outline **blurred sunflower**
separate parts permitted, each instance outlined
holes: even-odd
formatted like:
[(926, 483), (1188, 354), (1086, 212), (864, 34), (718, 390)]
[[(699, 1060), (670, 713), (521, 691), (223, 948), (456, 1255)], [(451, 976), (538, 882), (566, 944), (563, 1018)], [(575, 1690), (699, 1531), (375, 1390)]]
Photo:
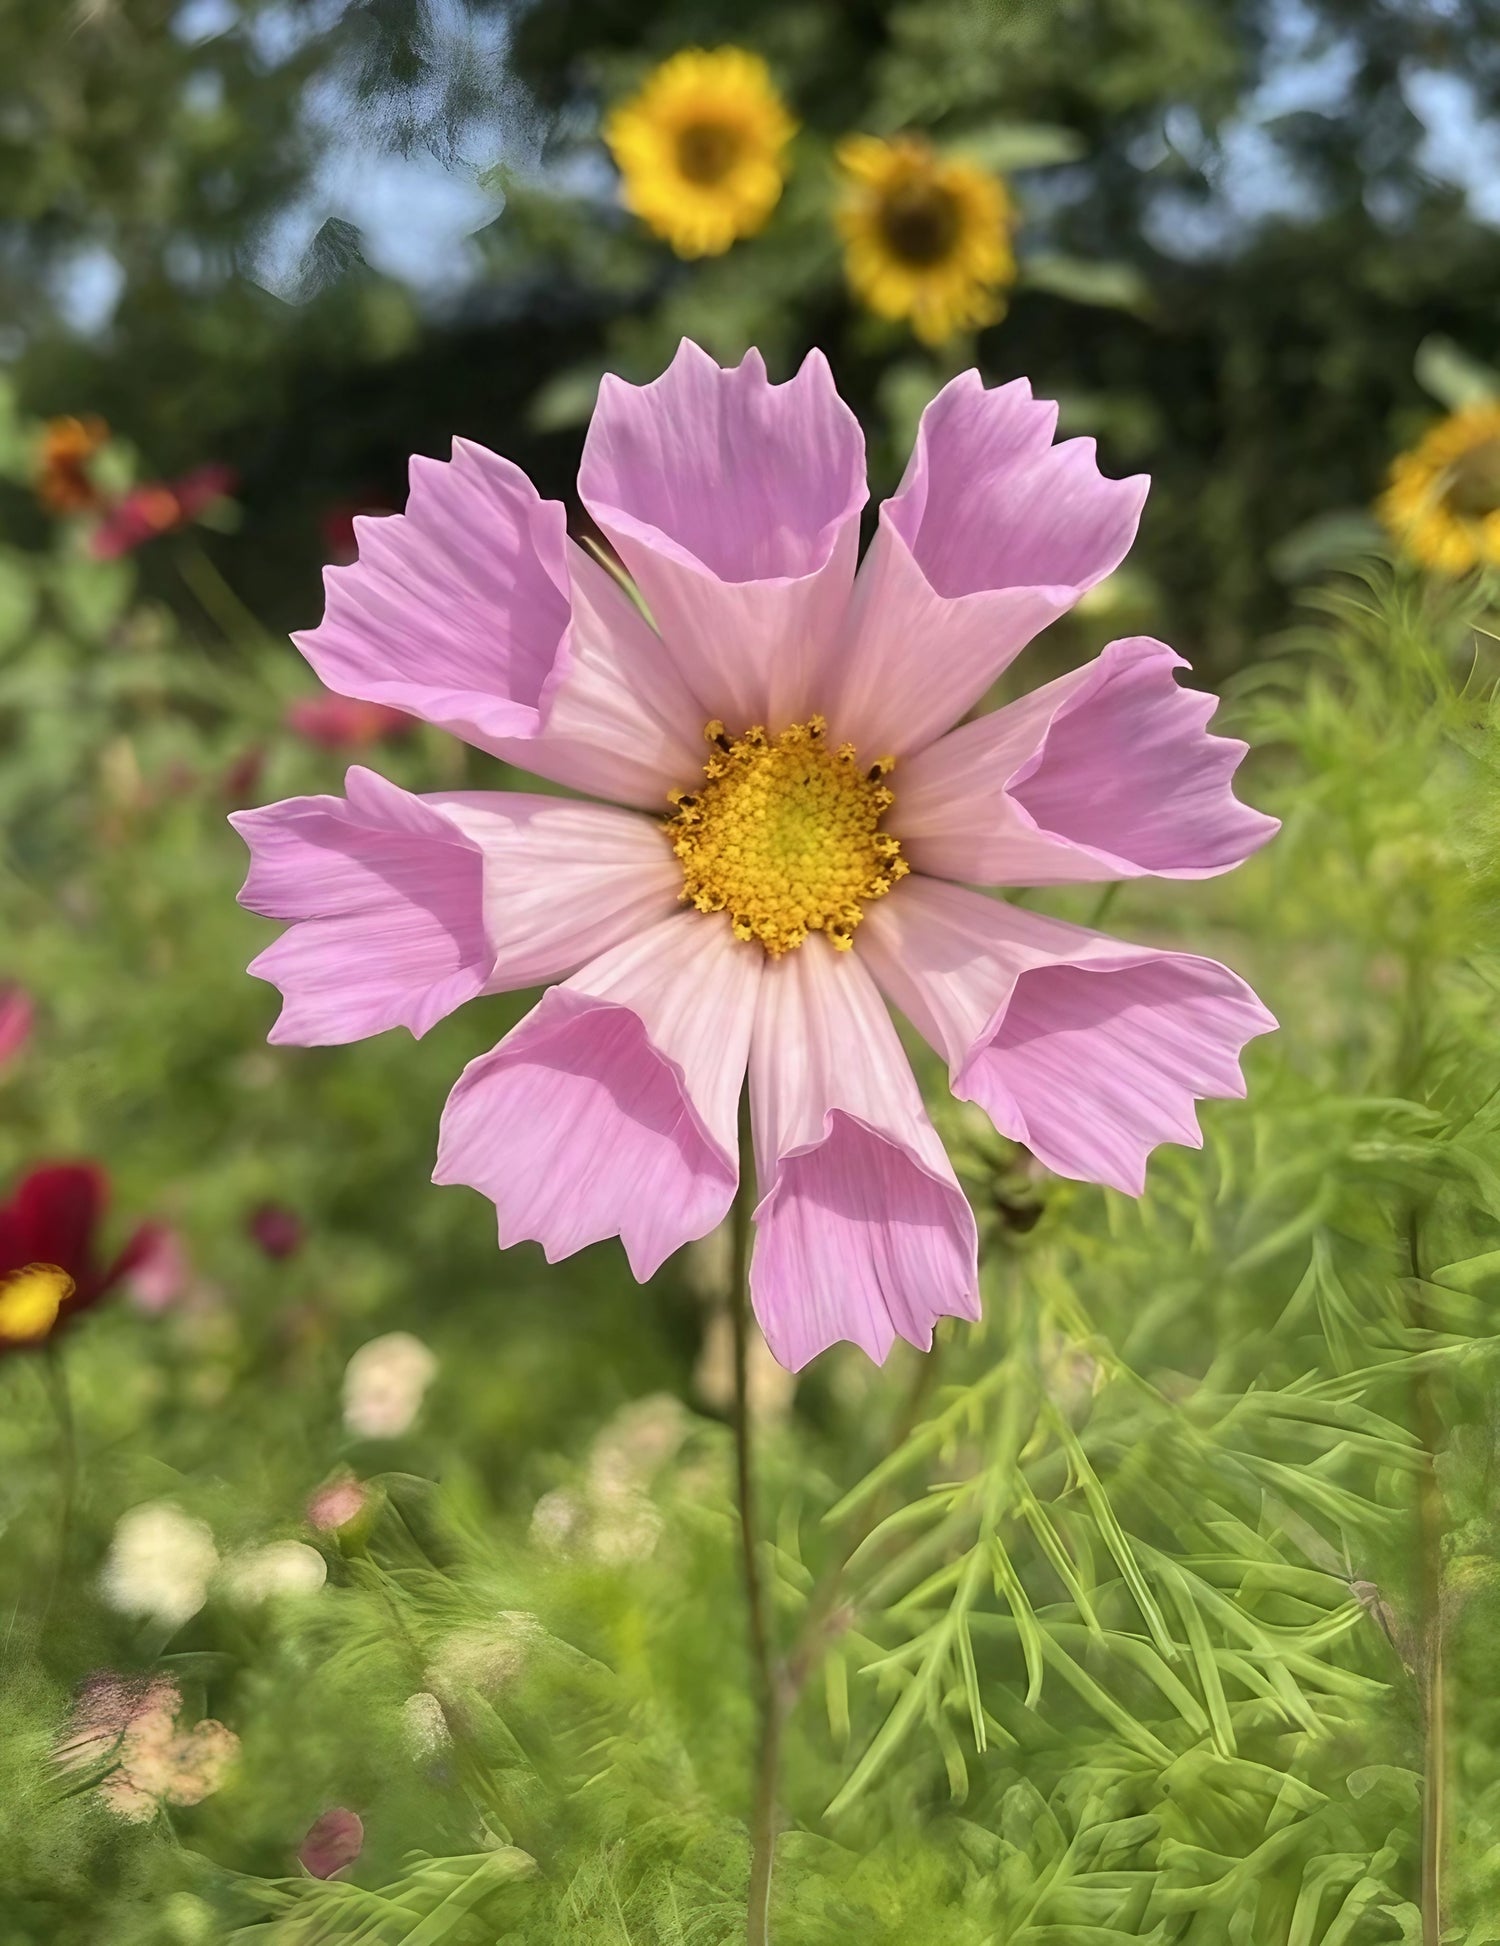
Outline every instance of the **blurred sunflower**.
[(1005, 311), (1003, 292), (1016, 278), (1011, 238), (1017, 219), (1014, 204), (1002, 180), (974, 163), (938, 155), (924, 139), (908, 135), (891, 140), (851, 135), (838, 146), (837, 159), (846, 179), (846, 194), (838, 215), (850, 288), (867, 307), (884, 318), (908, 320), (918, 339), (937, 346), (960, 331), (996, 322)]
[(1481, 566), (1500, 567), (1500, 400), (1488, 400), (1466, 406), (1433, 427), (1413, 449), (1398, 456), (1391, 468), (1388, 485), (1377, 506), (1379, 517), (1396, 542), (1422, 567), (1457, 576)]
[(682, 258), (722, 254), (735, 240), (761, 230), (781, 196), (786, 170), (783, 153), (796, 128), (761, 58), (742, 49), (729, 47), (708, 51), (688, 48), (654, 69), (636, 95), (612, 110), (603, 134), (622, 176), (623, 203)]

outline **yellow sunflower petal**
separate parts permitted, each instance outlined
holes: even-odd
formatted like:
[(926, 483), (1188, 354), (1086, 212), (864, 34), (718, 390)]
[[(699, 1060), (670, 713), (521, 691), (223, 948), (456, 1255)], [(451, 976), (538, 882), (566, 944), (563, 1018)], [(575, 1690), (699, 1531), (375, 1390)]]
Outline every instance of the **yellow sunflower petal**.
[(1377, 515), (1400, 548), (1418, 564), (1434, 572), (1457, 576), (1481, 567), (1500, 567), (1500, 403), (1499, 399), (1468, 405), (1437, 424), (1410, 451), (1397, 456), (1391, 467), (1386, 488), (1376, 504)]
[(636, 95), (610, 112), (602, 131), (621, 175), (623, 203), (681, 257), (718, 254), (764, 226), (781, 195), (786, 173), (784, 152), (796, 129), (763, 60), (746, 50), (728, 47), (709, 51), (689, 48), (673, 56), (650, 74)]
[(855, 134), (841, 141), (835, 155), (845, 178), (845, 194), (836, 218), (845, 243), (845, 274), (856, 297), (879, 316), (906, 320), (920, 339), (936, 346), (963, 330), (988, 324), (1004, 313), (1003, 292), (1016, 278), (1011, 235), (1017, 216), (1004, 182), (970, 162), (938, 156), (925, 141), (908, 136), (887, 140)]

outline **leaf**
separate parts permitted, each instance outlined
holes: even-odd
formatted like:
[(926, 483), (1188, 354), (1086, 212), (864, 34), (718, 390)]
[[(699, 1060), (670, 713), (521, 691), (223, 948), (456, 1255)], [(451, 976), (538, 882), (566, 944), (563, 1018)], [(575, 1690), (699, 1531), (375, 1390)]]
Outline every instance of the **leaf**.
[(1087, 260), (1055, 253), (1025, 255), (1019, 266), (1019, 282), (1025, 287), (1042, 290), (1080, 304), (1130, 310), (1144, 310), (1151, 302), (1150, 288), (1140, 270), (1121, 261)]
[(1267, 560), (1273, 574), (1283, 582), (1299, 582), (1380, 552), (1385, 543), (1384, 534), (1377, 521), (1365, 510), (1350, 508), (1321, 513), (1283, 535), (1268, 551)]
[(1453, 340), (1442, 334), (1431, 334), (1420, 343), (1414, 358), (1413, 372), (1418, 384), (1451, 412), (1500, 397), (1500, 372), (1470, 355)]
[(847, 1661), (839, 1651), (830, 1651), (824, 1660), (824, 1679), (825, 1701), (831, 1738), (839, 1750), (846, 1749), (850, 1734), (850, 1722)]
[(135, 589), (136, 577), (134, 565), (127, 557), (104, 562), (78, 556), (59, 564), (52, 585), (57, 604), (69, 626), (86, 639), (97, 640), (119, 619)]
[(1159, 1651), (1170, 1660), (1176, 1659), (1179, 1650), (1167, 1629), (1164, 1617), (1136, 1560), (1129, 1539), (1114, 1512), (1111, 1502), (1066, 1418), (1049, 1403), (1046, 1409), (1102, 1536), (1138, 1606)]
[(534, 394), (526, 410), (526, 421), (532, 429), (541, 432), (563, 431), (587, 423), (593, 412), (604, 367), (591, 363), (566, 369), (549, 378)]
[(1088, 153), (1088, 144), (1077, 131), (1055, 124), (997, 121), (951, 135), (939, 144), (944, 152), (973, 162), (985, 168), (1003, 174), (1027, 169), (1060, 165), (1080, 160)]
[(23, 637), (30, 625), (36, 610), (37, 591), (35, 578), (24, 556), (13, 550), (0, 551), (0, 651), (11, 648)]
[(1223, 1757), (1232, 1758), (1236, 1755), (1236, 1740), (1215, 1654), (1202, 1615), (1184, 1578), (1177, 1569), (1158, 1556), (1158, 1571), (1163, 1572), (1182, 1621), (1212, 1728), (1215, 1746)]
[(1028, 1673), (1028, 1686), (1024, 1700), (1026, 1708), (1034, 1708), (1041, 1696), (1044, 1670), (1044, 1656), (1040, 1633), (1031, 1604), (999, 1535), (991, 1534), (992, 1564), (996, 1589), (1006, 1601), (1015, 1620)]
[(1050, 1518), (1022, 1476), (1017, 1475), (1018, 1504), (1044, 1554), (1060, 1577), (1086, 1626), (1097, 1636), (1102, 1630), (1090, 1598)]

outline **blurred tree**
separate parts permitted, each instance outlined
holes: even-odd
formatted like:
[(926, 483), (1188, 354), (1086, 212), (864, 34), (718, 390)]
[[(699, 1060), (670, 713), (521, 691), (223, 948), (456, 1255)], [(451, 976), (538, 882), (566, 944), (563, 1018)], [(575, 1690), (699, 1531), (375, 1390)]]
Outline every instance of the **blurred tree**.
[[(827, 347), (888, 476), (919, 407), (950, 366), (976, 357), (992, 378), (1024, 371), (1064, 401), (1065, 424), (1100, 436), (1109, 466), (1155, 473), (1141, 564), (1160, 584), (1152, 615), (1215, 672), (1233, 667), (1281, 607), (1266, 551), (1309, 516), (1374, 496), (1387, 455), (1421, 415), (1411, 358), (1430, 331), (1491, 353), (1500, 240), (1431, 160), (1480, 149), (1500, 87), (1500, 0), (854, 0), (838, 7), (773, 0), (545, 0), (326, 0), (291, 8), (274, 0), (82, 0), (71, 6), (16, 5), (0, 21), (0, 300), (25, 399), (38, 410), (101, 410), (164, 468), (220, 453), (240, 465), (252, 514), (237, 566), (280, 622), (308, 612), (320, 502), (400, 498), (406, 452), (441, 449), (455, 428), (492, 440), (535, 468), (546, 491), (568, 493), (578, 431), (603, 364), (648, 377), (685, 329), (728, 356), (756, 340), (783, 369), (815, 341)], [(1020, 281), (1005, 319), (935, 357), (846, 296), (831, 215), (834, 143), (854, 131), (917, 129), (1011, 174), (1021, 200)], [(734, 42), (763, 53), (802, 126), (788, 188), (765, 233), (704, 264), (682, 264), (619, 208), (599, 128), (603, 112), (676, 48)], [(369, 267), (369, 242), (329, 188), (331, 168), (372, 170), (396, 154), (446, 170), (478, 196), (478, 233), (427, 297)]]

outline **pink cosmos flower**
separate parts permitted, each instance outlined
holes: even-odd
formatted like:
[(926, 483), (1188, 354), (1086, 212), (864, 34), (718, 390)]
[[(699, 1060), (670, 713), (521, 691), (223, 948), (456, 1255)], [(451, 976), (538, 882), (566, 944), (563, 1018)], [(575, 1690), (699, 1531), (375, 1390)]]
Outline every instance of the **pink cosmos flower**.
[(234, 817), (253, 854), (242, 902), (290, 927), (251, 967), (285, 996), (273, 1042), (340, 1044), (402, 1024), (418, 1035), (471, 996), (557, 981), (524, 1021), (460, 1077), (443, 1115), (435, 1180), (480, 1188), (497, 1205), (501, 1244), (537, 1239), (551, 1260), (618, 1233), (638, 1279), (723, 1219), (738, 1185), (737, 1102), (748, 1071), (758, 1194), (751, 1297), (774, 1354), (794, 1369), (840, 1338), (883, 1360), (897, 1334), (925, 1348), (940, 1315), (977, 1316), (976, 1228), (886, 1010), (889, 999), (947, 1059), (952, 1087), (1057, 1172), (1140, 1192), (1149, 1151), (1163, 1141), (1198, 1144), (1195, 1098), (1243, 1095), (1239, 1050), (1275, 1022), (1241, 979), (1200, 956), (1126, 945), (970, 888), (1221, 874), (1239, 863), (1277, 828), (1231, 795), (1244, 745), (1207, 734), (1214, 699), (1177, 686), (1178, 656), (1147, 637), (1114, 642), (1094, 662), (970, 723), (963, 721), (1025, 644), (1121, 562), (1133, 539), (1148, 482), (1103, 478), (1090, 440), (1052, 444), (1056, 410), (1018, 381), (988, 391), (972, 370), (948, 384), (924, 413), (912, 460), (856, 572), (865, 480), (861, 431), (816, 352), (788, 384), (770, 385), (758, 354), (728, 371), (686, 342), (666, 373), (641, 389), (606, 377), (585, 445), (579, 491), (650, 611), (567, 537), (564, 512), (503, 458), (458, 439), (450, 462), (415, 458), (405, 514), (358, 521), (359, 561), (326, 571), (327, 614), (298, 646), (330, 689), (412, 713), (509, 762), (607, 803), (498, 792), (409, 793), (357, 766), (343, 795), (298, 798)]

